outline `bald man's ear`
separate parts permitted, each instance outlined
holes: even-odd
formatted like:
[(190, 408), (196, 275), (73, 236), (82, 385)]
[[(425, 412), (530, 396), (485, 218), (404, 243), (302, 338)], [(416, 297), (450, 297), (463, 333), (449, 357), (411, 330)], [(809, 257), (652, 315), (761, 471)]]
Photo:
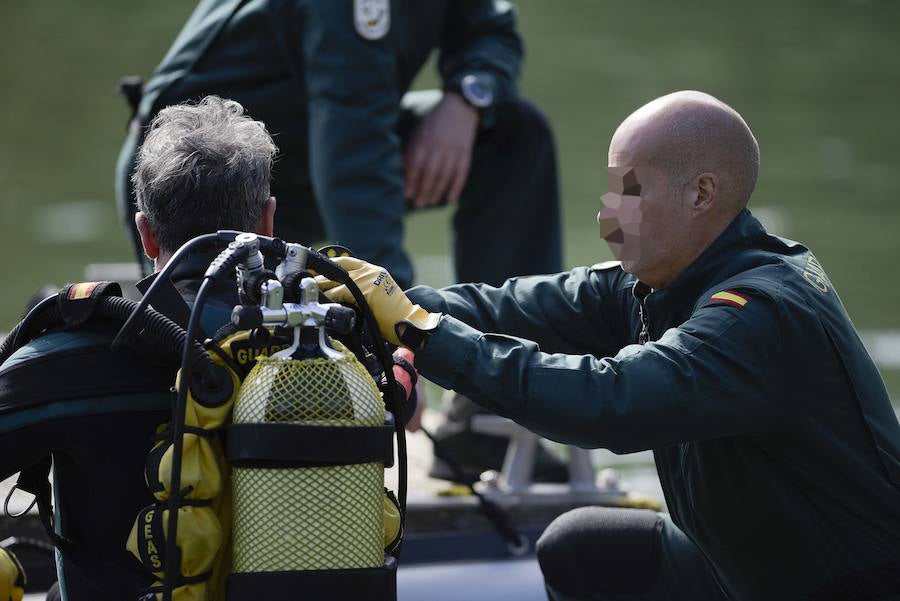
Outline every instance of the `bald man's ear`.
[(719, 202), (720, 183), (718, 177), (712, 173), (706, 172), (697, 176), (692, 183), (690, 197), (691, 209), (694, 214), (702, 214), (717, 206)]
[(276, 200), (274, 196), (270, 196), (264, 205), (257, 228), (256, 234), (272, 237), (274, 230), (274, 217), (276, 206)]

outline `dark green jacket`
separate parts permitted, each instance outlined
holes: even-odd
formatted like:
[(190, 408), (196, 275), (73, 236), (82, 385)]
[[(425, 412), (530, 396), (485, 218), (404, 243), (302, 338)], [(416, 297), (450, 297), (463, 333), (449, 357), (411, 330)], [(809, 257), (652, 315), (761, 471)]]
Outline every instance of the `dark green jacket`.
[(493, 84), (496, 105), (514, 97), (523, 49), (510, 4), (493, 0), (391, 0), (389, 31), (379, 40), (364, 39), (354, 27), (354, 0), (202, 0), (147, 84), (139, 113), (146, 119), (167, 105), (214, 94), (239, 101), (255, 119), (264, 121), (280, 150), (273, 183), (279, 187), (281, 223), (287, 213), (309, 194), (310, 184), (319, 203), (329, 203), (336, 198), (364, 198), (375, 214), (380, 206), (404, 206), (400, 143), (396, 130), (401, 98), (434, 48), (440, 50), (438, 65), (444, 85), (454, 85), (465, 73), (481, 74)]
[[(409, 296), (430, 310), (448, 314), (417, 357), (417, 367), (433, 381), (453, 389), (551, 439), (586, 447), (606, 447), (620, 453), (652, 448), (672, 520), (694, 540), (713, 565), (723, 587), (738, 600), (801, 599), (821, 589), (848, 592), (849, 598), (862, 599), (880, 589), (900, 590), (900, 427), (878, 372), (859, 339), (835, 291), (811, 252), (800, 244), (768, 235), (756, 219), (744, 210), (711, 247), (670, 286), (652, 292), (616, 265), (577, 269), (558, 275), (512, 279), (500, 288), (463, 284), (438, 291), (416, 287)], [(738, 303), (711, 298), (726, 289), (738, 295)]]

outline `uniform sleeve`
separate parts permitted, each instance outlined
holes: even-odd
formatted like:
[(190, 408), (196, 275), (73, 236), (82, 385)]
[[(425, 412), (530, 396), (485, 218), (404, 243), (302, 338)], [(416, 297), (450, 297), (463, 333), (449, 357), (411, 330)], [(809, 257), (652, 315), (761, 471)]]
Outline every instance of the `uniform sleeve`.
[(410, 299), (430, 311), (449, 315), (476, 330), (525, 338), (537, 342), (544, 351), (570, 353), (590, 352), (598, 356), (615, 354), (625, 343), (628, 305), (625, 301), (631, 297), (631, 288), (620, 270), (595, 272), (585, 267), (558, 274), (512, 278), (499, 287), (482, 284), (460, 284), (437, 290), (422, 286), (407, 291)]
[(777, 382), (781, 369), (780, 344), (777, 306), (763, 297), (754, 297), (741, 309), (719, 305), (701, 308), (682, 326), (668, 330), (656, 343), (626, 346), (615, 357), (598, 359), (591, 355), (544, 354), (534, 342), (514, 337), (482, 333), (452, 317), (446, 317), (416, 358), (420, 372), (436, 383), (466, 395), (493, 412), (506, 416), (547, 438), (588, 448), (603, 447), (621, 453), (649, 449), (680, 442), (759, 432), (769, 427), (777, 416)]
[[(316, 0), (307, 3), (302, 19), (303, 68), (307, 94), (309, 166), (315, 195), (319, 204), (337, 208), (323, 214), (326, 221), (338, 219), (371, 224), (369, 235), (375, 237), (384, 236), (391, 228), (402, 228), (402, 212), (395, 209), (404, 204), (400, 141), (394, 130), (399, 112), (399, 94), (396, 83), (392, 30), (379, 40), (365, 40), (355, 29), (353, 0)], [(325, 223), (330, 232), (338, 231), (335, 223)]]
[(439, 68), (445, 87), (455, 84), (466, 74), (479, 74), (489, 79), (492, 84), (496, 104), (516, 97), (516, 83), (519, 75), (523, 52), (522, 42), (515, 29), (515, 12), (513, 6), (505, 0), (463, 0), (452, 4), (443, 36), (439, 60)]

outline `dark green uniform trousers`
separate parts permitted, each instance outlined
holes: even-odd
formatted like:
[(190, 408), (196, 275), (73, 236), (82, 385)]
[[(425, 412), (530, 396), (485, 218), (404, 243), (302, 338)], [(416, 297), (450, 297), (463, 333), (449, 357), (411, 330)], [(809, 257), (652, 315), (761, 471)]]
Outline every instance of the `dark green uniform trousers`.
[(728, 598), (718, 584), (709, 565), (696, 545), (665, 515), (643, 510), (596, 507), (582, 507), (563, 514), (549, 526), (537, 543), (538, 555), (547, 586), (548, 598), (552, 601), (723, 601)]

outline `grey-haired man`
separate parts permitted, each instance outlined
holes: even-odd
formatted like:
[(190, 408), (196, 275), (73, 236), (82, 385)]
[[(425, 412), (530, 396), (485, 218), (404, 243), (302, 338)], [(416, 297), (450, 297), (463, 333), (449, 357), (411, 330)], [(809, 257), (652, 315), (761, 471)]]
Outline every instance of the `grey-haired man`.
[[(60, 534), (80, 549), (76, 556), (63, 553), (58, 564), (59, 584), (67, 601), (138, 599), (140, 590), (150, 584), (123, 546), (138, 510), (154, 501), (144, 482), (144, 465), (157, 425), (169, 420), (174, 367), (159, 364), (130, 350), (111, 351), (111, 332), (88, 327), (49, 333), (28, 342), (0, 366), (0, 431), (5, 448), (15, 449), (15, 453), (0, 453), (0, 478), (5, 478), (52, 455), (55, 495), (54, 519)], [(270, 171), (276, 148), (264, 125), (247, 117), (239, 103), (210, 96), (198, 104), (171, 106), (160, 112), (151, 124), (137, 159), (134, 181), (140, 210), (136, 217), (144, 249), (159, 270), (182, 244), (196, 235), (222, 228), (271, 234), (275, 203), (269, 192)], [(189, 304), (213, 255), (201, 253), (191, 256), (174, 271), (171, 280)], [(210, 334), (226, 322), (237, 298), (234, 284), (215, 290), (202, 321), (203, 328)]]

